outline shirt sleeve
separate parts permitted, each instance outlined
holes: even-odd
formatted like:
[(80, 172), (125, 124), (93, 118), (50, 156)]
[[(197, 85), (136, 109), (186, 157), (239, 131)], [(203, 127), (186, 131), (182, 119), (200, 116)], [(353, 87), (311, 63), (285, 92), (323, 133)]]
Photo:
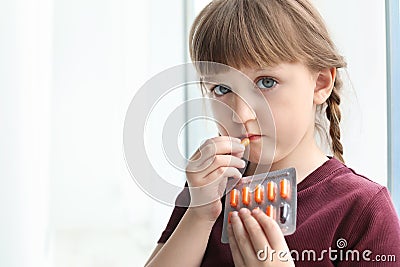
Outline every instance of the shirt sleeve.
[(185, 213), (190, 202), (190, 196), (187, 183), (186, 181), (185, 186), (185, 187), (180, 193), (177, 197), (175, 202), (175, 206), (173, 210), (170, 218), (168, 222), (166, 227), (162, 233), (157, 243), (165, 243), (169, 238), (175, 230), (180, 221)]
[[(399, 266), (400, 262), (400, 223), (387, 188), (383, 187), (369, 202), (364, 208), (357, 222), (355, 223), (351, 232), (350, 242), (354, 244), (350, 249), (359, 253), (360, 261), (354, 261), (347, 259), (338, 265), (342, 267), (347, 266)], [(351, 256), (351, 253), (346, 254)]]

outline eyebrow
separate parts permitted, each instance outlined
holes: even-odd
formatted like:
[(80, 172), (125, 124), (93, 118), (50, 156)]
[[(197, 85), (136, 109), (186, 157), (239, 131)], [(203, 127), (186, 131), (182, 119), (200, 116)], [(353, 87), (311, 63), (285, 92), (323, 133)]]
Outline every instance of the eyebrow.
[(255, 72), (260, 72), (268, 71), (272, 71), (276, 70), (272, 67), (266, 67), (264, 68), (260, 68), (255, 70)]
[[(263, 72), (269, 72), (273, 75), (277, 75), (277, 73), (279, 73), (280, 68), (275, 67), (271, 66), (264, 66), (266, 67), (255, 69), (254, 68), (254, 72), (258, 75)], [(211, 84), (213, 85), (224, 84), (217, 80), (214, 80), (215, 76), (219, 76), (217, 75), (209, 75), (205, 76), (202, 76), (207, 79), (203, 81), (206, 84)], [(249, 78), (254, 82), (252, 77), (247, 77)]]

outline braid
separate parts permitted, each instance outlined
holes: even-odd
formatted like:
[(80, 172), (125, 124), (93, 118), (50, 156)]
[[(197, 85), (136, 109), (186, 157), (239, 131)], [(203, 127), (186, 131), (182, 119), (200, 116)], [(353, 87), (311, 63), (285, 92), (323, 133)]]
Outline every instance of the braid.
[(343, 154), (343, 147), (340, 140), (341, 135), (339, 126), (341, 119), (341, 112), (339, 107), (340, 103), (340, 96), (337, 91), (339, 90), (342, 85), (342, 81), (337, 76), (334, 85), (334, 87), (331, 94), (327, 100), (326, 116), (330, 123), (329, 131), (331, 138), (331, 148), (333, 152), (335, 158), (339, 160), (344, 163)]

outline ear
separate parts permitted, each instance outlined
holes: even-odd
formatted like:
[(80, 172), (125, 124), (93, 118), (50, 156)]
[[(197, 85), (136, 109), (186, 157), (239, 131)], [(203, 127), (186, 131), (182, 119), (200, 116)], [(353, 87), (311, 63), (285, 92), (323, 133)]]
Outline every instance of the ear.
[(329, 97), (333, 89), (336, 76), (336, 68), (331, 68), (329, 69), (324, 69), (317, 73), (316, 83), (315, 85), (313, 101), (316, 105), (320, 105), (324, 103)]

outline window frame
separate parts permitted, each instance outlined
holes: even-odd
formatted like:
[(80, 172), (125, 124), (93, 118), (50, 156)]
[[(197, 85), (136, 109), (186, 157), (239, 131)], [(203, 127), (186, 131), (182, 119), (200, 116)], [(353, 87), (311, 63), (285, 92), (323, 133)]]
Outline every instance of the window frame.
[(400, 139), (395, 137), (400, 136), (400, 109), (399, 105), (400, 101), (400, 22), (400, 8), (398, 0), (386, 0), (386, 25), (387, 47), (387, 100), (388, 144), (388, 189), (390, 190), (392, 198), (398, 214), (400, 214)]

